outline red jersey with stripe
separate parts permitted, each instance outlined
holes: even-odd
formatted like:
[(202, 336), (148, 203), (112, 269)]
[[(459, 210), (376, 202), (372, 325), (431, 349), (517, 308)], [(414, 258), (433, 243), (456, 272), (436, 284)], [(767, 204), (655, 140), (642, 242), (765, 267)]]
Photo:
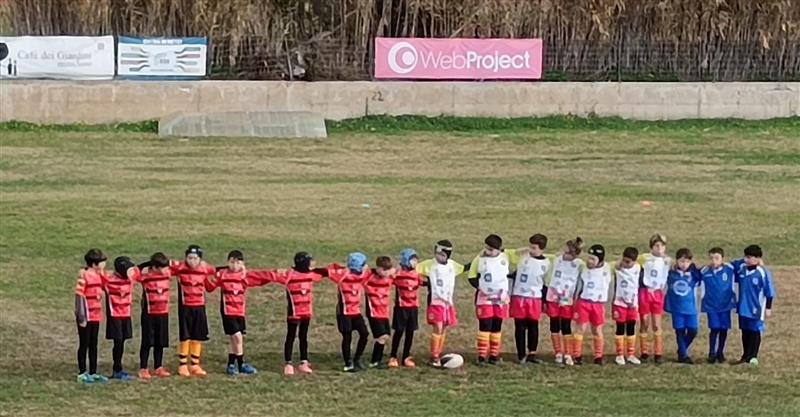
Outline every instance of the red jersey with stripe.
[(227, 269), (221, 269), (215, 273), (215, 281), (206, 280), (205, 284), (206, 290), (210, 292), (220, 287), (221, 292), (221, 309), (224, 315), (235, 317), (246, 317), (246, 293), (248, 288), (260, 286), (264, 285), (271, 281), (271, 274), (267, 271), (257, 271), (259, 270), (234, 272)]
[(213, 276), (216, 272), (216, 268), (203, 262), (195, 268), (191, 268), (186, 262), (180, 262), (172, 261), (170, 267), (170, 271), (173, 276), (177, 276), (179, 287), (179, 301), (180, 305), (190, 307), (196, 307), (205, 306), (205, 287), (209, 276)]
[(329, 278), (338, 286), (339, 298), (337, 305), (337, 314), (348, 316), (356, 316), (361, 315), (361, 301), (363, 297), (364, 289), (364, 284), (373, 274), (372, 270), (366, 268), (359, 274), (353, 273), (348, 269), (337, 264), (333, 264), (327, 267)]
[(393, 281), (391, 277), (382, 277), (377, 273), (373, 273), (371, 277), (366, 281), (365, 286), (367, 301), (367, 316), (371, 318), (384, 319), (389, 319), (390, 294)]
[(132, 267), (132, 279), (126, 277), (122, 277), (116, 272), (106, 276), (103, 283), (106, 294), (107, 312), (108, 317), (117, 318), (130, 318), (132, 314), (132, 301), (133, 283), (141, 273), (137, 267)]
[(148, 268), (143, 271), (135, 280), (141, 283), (143, 289), (142, 308), (145, 313), (155, 316), (168, 315), (170, 307), (170, 298), (171, 274), (167, 268), (163, 271)]
[(406, 271), (401, 269), (397, 274), (393, 280), (393, 284), (396, 289), (395, 306), (406, 308), (419, 308), (419, 289), (422, 283), (422, 278), (420, 274), (414, 270)]
[(322, 275), (312, 271), (308, 272), (300, 272), (294, 269), (290, 269), (282, 273), (276, 271), (272, 271), (273, 277), (273, 281), (286, 287), (287, 307), (287, 320), (304, 320), (313, 318), (313, 290), (314, 284), (322, 280)]
[(102, 319), (102, 308), (103, 282), (107, 274), (103, 271), (97, 271), (87, 268), (80, 271), (76, 286), (75, 293), (84, 300), (87, 313), (87, 322), (100, 322)]

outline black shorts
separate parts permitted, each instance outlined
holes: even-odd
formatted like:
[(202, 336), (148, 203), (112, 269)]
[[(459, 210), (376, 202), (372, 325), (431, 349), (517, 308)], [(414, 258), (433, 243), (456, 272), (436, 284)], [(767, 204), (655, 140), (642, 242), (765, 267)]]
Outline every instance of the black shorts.
[(179, 314), (179, 341), (191, 340), (198, 341), (204, 341), (208, 340), (208, 327), (205, 306), (195, 307), (179, 306), (178, 312)]
[(393, 313), (392, 328), (395, 330), (410, 331), (414, 331), (418, 330), (418, 313), (419, 309), (416, 307), (394, 307)]
[(232, 316), (222, 315), (222, 320), (224, 332), (227, 335), (233, 335), (237, 333), (246, 334), (246, 322), (245, 317), (237, 316)]
[(351, 333), (353, 331), (366, 331), (366, 328), (363, 316), (359, 315), (357, 316), (353, 316), (337, 315), (337, 325), (339, 332), (343, 334), (347, 333)]
[(142, 340), (143, 342), (147, 342), (149, 346), (156, 347), (168, 347), (169, 343), (169, 319), (168, 315), (160, 315), (152, 316), (143, 312), (141, 316)]
[(368, 318), (370, 330), (374, 338), (378, 338), (382, 336), (390, 334), (390, 323), (388, 318)]
[(106, 326), (106, 339), (113, 340), (124, 340), (132, 338), (132, 321), (130, 317), (121, 318), (107, 317)]

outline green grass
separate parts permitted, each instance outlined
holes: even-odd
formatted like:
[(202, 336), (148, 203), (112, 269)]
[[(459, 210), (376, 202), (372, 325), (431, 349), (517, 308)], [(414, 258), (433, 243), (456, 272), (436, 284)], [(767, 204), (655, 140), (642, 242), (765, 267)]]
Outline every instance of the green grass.
[[(329, 124), (329, 140), (159, 139), (150, 123), (110, 126), (45, 126), (0, 123), (0, 352), (0, 415), (126, 415), (554, 415), (684, 416), (695, 415), (787, 416), (800, 414), (796, 318), (800, 313), (800, 292), (792, 283), (800, 270), (800, 122), (797, 118), (755, 122), (735, 121), (640, 122), (601, 118), (489, 119), (375, 117)], [(250, 293), (246, 352), (261, 374), (251, 378), (230, 379), (223, 375), (227, 346), (218, 314), (218, 293), (208, 297), (211, 335), (203, 357), (211, 376), (205, 381), (172, 379), (164, 381), (84, 387), (74, 383), (76, 338), (71, 309), (75, 276), (87, 248), (100, 247), (112, 258), (125, 253), (139, 262), (157, 250), (178, 258), (189, 243), (205, 246), (208, 260), (220, 265), (231, 248), (244, 250), (250, 267), (289, 267), (294, 251), (310, 250), (321, 263), (342, 262), (350, 251), (396, 256), (407, 245), (428, 256), (436, 239), (448, 238), (456, 242), (455, 259), (466, 263), (481, 247), (485, 234), (500, 233), (509, 247), (523, 246), (532, 232), (547, 233), (554, 254), (567, 239), (580, 235), (589, 243), (602, 242), (614, 259), (630, 244), (645, 250), (647, 238), (656, 230), (668, 235), (670, 252), (689, 246), (702, 263), (706, 249), (719, 244), (736, 257), (749, 242), (762, 244), (775, 271), (779, 295), (764, 341), (760, 368), (679, 365), (561, 369), (553, 365), (521, 368), (513, 364), (513, 323), (504, 325), (506, 363), (498, 369), (479, 369), (471, 365), (451, 373), (427, 369), (341, 375), (332, 284), (319, 283), (311, 334), (311, 358), (317, 371), (313, 377), (285, 379), (281, 374), (286, 302), (281, 287), (257, 288)], [(468, 284), (458, 283), (459, 327), (449, 335), (447, 348), (474, 360), (475, 321)], [(133, 340), (126, 345), (125, 368), (135, 371), (138, 361), (138, 289)], [(414, 345), (414, 355), (422, 365), (428, 357), (429, 330), (423, 320)], [(166, 355), (171, 369), (176, 370), (177, 314), (171, 316), (173, 346)], [(110, 371), (111, 343), (100, 340), (100, 370)], [(540, 350), (550, 360), (546, 318), (541, 324)], [(739, 332), (729, 336), (729, 359), (740, 355)], [(701, 360), (707, 344), (705, 328), (694, 347), (694, 357)], [(674, 339), (667, 333), (667, 359), (674, 360)], [(606, 353), (613, 353), (611, 330), (606, 328)], [(643, 208), (642, 200), (653, 201), (653, 208)]]

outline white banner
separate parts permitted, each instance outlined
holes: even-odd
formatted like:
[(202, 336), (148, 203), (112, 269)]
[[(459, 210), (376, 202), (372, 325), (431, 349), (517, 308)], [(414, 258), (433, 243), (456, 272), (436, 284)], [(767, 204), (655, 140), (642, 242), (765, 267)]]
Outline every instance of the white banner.
[(119, 37), (117, 59), (118, 75), (128, 77), (170, 77), (201, 77), (206, 76), (207, 38), (143, 38)]
[(0, 36), (0, 43), (6, 43), (9, 51), (7, 57), (0, 62), (0, 78), (43, 78), (89, 80), (99, 80), (112, 79), (114, 75), (114, 38), (110, 36), (95, 37), (41, 36), (5, 37)]

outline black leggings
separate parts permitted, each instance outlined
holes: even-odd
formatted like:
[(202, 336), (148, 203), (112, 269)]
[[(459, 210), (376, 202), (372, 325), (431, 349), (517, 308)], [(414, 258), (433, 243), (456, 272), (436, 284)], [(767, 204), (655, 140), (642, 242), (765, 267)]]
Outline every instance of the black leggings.
[(747, 330), (741, 330), (743, 347), (743, 355), (741, 359), (744, 362), (748, 362), (752, 359), (757, 357), (759, 352), (761, 341), (761, 332), (757, 331)]
[(99, 322), (88, 322), (85, 327), (78, 326), (79, 344), (77, 355), (79, 374), (83, 374), (87, 372), (86, 364), (87, 354), (88, 352), (89, 368), (89, 374), (94, 375), (97, 371), (97, 351), (99, 328)]
[(292, 362), (293, 348), (294, 342), (296, 335), (299, 337), (299, 344), (301, 361), (308, 361), (308, 333), (310, 322), (309, 318), (297, 321), (287, 321), (287, 332), (284, 347), (284, 358), (287, 363)]
[(635, 329), (636, 321), (628, 321), (626, 322), (616, 322), (616, 336), (623, 336), (627, 334), (629, 336), (635, 336)]
[(353, 361), (359, 361), (367, 345), (369, 333), (363, 321), (364, 320), (355, 321), (354, 319), (352, 331), (357, 331), (359, 336), (354, 357), (351, 357), (351, 352), (352, 332), (342, 332), (342, 337), (343, 337), (341, 346), (342, 356), (346, 366), (350, 366), (353, 365)]
[(479, 319), (479, 331), (483, 332), (487, 332), (496, 333), (501, 332), (503, 319), (499, 318), (488, 318), (486, 319)]
[[(523, 319), (515, 319), (515, 337), (518, 359), (522, 360), (527, 356), (528, 352), (534, 353), (538, 350), (539, 327), (539, 323), (537, 320)], [(526, 333), (527, 335), (527, 347), (526, 344)]]
[(123, 358), (125, 339), (115, 339), (113, 342), (113, 351), (112, 349), (113, 357), (113, 372), (121, 372), (123, 368), (122, 365), (122, 356)]
[(415, 331), (409, 327), (404, 330), (395, 330), (392, 339), (391, 358), (397, 358), (397, 354), (399, 349), (400, 341), (404, 334), (405, 334), (403, 349), (402, 361), (410, 356), (410, 352), (413, 342), (414, 335)]
[(571, 320), (564, 318), (551, 318), (550, 323), (550, 332), (556, 334), (560, 332), (564, 335), (572, 335), (571, 326)]
[[(149, 343), (143, 338), (140, 348), (140, 369), (148, 369), (149, 353), (151, 347)], [(158, 346), (153, 346), (154, 369), (160, 368), (163, 364), (163, 353), (164, 347)]]

